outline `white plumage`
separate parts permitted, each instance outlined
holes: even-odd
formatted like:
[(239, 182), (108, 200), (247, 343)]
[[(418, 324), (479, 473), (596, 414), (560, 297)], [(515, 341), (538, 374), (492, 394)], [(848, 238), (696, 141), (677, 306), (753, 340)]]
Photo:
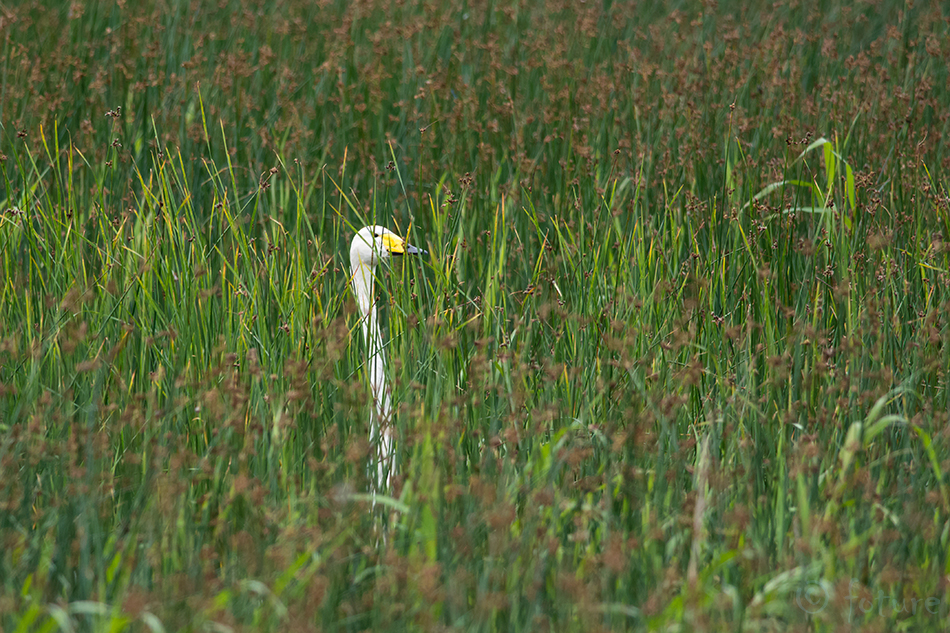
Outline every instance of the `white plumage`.
[(366, 349), (366, 361), (374, 406), (371, 416), (371, 442), (376, 458), (375, 490), (389, 490), (392, 473), (393, 432), (390, 424), (391, 410), (390, 391), (385, 378), (385, 355), (382, 337), (378, 323), (378, 314), (373, 295), (375, 271), (379, 262), (395, 255), (425, 253), (382, 226), (366, 226), (353, 237), (350, 249), (351, 282), (361, 316), (361, 323)]

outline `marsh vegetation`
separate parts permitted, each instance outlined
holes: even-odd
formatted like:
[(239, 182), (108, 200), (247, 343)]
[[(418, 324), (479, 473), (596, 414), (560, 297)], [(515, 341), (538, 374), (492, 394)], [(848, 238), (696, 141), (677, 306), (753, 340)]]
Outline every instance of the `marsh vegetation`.
[[(109, 2), (0, 6), (0, 629), (7, 631), (408, 630), (523, 631), (674, 630), (945, 630), (950, 563), (950, 382), (950, 259), (948, 13), (941, 3), (640, 3), (342, 2)], [(425, 259), (395, 261), (378, 280), (395, 414), (396, 470), (389, 497), (374, 513), (368, 491), (370, 397), (354, 299), (347, 288), (347, 247), (356, 229), (370, 223), (388, 226), (430, 252)]]

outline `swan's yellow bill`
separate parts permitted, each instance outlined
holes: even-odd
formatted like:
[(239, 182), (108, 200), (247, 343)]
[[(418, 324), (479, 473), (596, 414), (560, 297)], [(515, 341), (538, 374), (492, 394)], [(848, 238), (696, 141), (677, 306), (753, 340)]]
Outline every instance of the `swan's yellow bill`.
[(395, 234), (387, 233), (382, 236), (382, 243), (384, 247), (394, 254), (404, 254), (405, 252), (404, 241)]
[(427, 252), (414, 246), (407, 244), (403, 239), (396, 235), (391, 233), (387, 233), (382, 236), (382, 244), (391, 253), (396, 255), (407, 254), (426, 254)]

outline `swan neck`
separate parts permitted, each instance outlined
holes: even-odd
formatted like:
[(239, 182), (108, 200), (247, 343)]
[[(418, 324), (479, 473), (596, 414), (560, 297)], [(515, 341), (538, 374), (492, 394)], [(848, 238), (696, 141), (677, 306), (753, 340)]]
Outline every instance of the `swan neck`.
[(363, 324), (364, 334), (366, 333), (367, 323), (367, 318), (371, 316), (373, 321), (375, 321), (376, 308), (373, 300), (374, 279), (375, 267), (367, 265), (358, 260), (351, 262), (352, 281), (352, 285), (356, 298)]
[(375, 268), (357, 260), (352, 263), (352, 283), (360, 312), (361, 325), (367, 348), (367, 364), (376, 413), (379, 418), (385, 420), (389, 415), (390, 404), (385, 382), (385, 359), (381, 334), (378, 323), (377, 307), (373, 298), (374, 278)]

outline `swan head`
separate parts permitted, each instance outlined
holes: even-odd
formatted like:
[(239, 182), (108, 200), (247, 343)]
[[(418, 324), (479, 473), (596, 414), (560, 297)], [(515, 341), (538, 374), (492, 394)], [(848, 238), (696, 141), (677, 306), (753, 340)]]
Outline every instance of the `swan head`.
[(371, 225), (363, 228), (355, 235), (351, 243), (350, 254), (351, 266), (355, 267), (360, 264), (373, 269), (381, 261), (387, 259), (392, 255), (415, 254), (425, 254), (425, 251), (408, 244), (405, 240), (386, 228), (378, 225)]

